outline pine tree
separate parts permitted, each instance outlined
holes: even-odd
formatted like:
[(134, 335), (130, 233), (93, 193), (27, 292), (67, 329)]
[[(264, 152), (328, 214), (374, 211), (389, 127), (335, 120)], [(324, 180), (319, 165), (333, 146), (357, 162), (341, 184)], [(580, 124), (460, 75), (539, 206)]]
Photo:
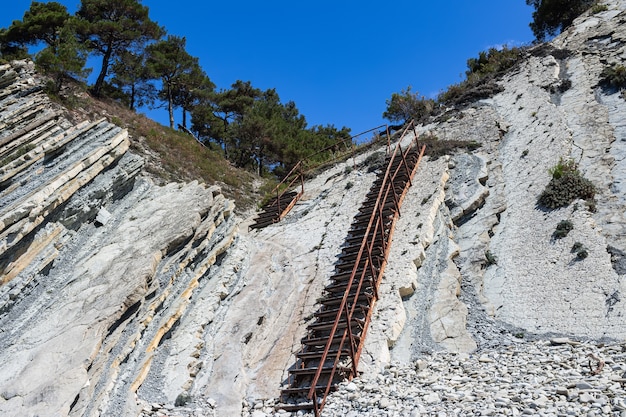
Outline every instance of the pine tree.
[(137, 0), (82, 0), (81, 5), (76, 14), (79, 19), (78, 31), (92, 52), (102, 56), (102, 65), (93, 90), (94, 95), (99, 96), (109, 71), (110, 64), (125, 51), (134, 49), (135, 45), (144, 45), (150, 41), (159, 39), (164, 34), (164, 29), (150, 19), (148, 15), (148, 8), (144, 6)]

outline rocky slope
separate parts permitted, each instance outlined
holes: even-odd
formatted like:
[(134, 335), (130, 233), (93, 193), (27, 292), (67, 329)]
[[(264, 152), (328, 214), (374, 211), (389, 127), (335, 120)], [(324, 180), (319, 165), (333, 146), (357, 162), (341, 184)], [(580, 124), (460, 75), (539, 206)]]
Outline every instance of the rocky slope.
[[(54, 111), (38, 88), (30, 67), (24, 63), (0, 68), (1, 151), (0, 238), (2, 281), (0, 296), (0, 408), (3, 415), (117, 416), (122, 415), (221, 416), (270, 414), (312, 315), (358, 207), (375, 179), (379, 149), (337, 165), (305, 183), (305, 194), (284, 221), (258, 231), (247, 232), (251, 219), (238, 219), (218, 188), (194, 183), (156, 186), (141, 175), (141, 158), (128, 152), (127, 133), (103, 121), (72, 125)], [(607, 65), (626, 61), (626, 0), (608, 0), (608, 11), (580, 16), (572, 27), (548, 44), (530, 49), (527, 57), (499, 81), (505, 91), (462, 109), (450, 109), (440, 121), (418, 127), (417, 134), (433, 134), (441, 140), (479, 141), (480, 150), (422, 161), (397, 223), (385, 277), (360, 364), (362, 378), (341, 389), (326, 406), (326, 415), (443, 415), (468, 413), (559, 415), (622, 415), (625, 324), (625, 201), (626, 102), (618, 92), (600, 88), (600, 74)], [(549, 171), (561, 158), (574, 160), (597, 188), (597, 210), (592, 213), (582, 200), (558, 210), (541, 210), (535, 202), (550, 179)], [(569, 219), (574, 229), (563, 239), (552, 238), (558, 222)], [(589, 352), (607, 363), (599, 372), (584, 361)], [(553, 347), (545, 341), (556, 336), (568, 336), (571, 342)], [(571, 249), (578, 241), (589, 255), (580, 260)], [(372, 389), (374, 381), (389, 388)]]
[[(130, 152), (127, 132), (103, 120), (70, 125), (42, 93), (30, 63), (17, 63), (0, 67), (1, 148), (0, 255), (2, 282), (0, 289), (0, 397), (1, 415), (136, 415), (136, 400), (128, 401), (139, 387), (159, 385), (160, 377), (152, 375), (162, 362), (177, 357), (160, 348), (179, 324), (180, 317), (193, 306), (208, 316), (215, 299), (222, 297), (229, 279), (227, 272), (208, 283), (207, 274), (219, 268), (219, 258), (233, 241), (238, 226), (232, 215), (232, 204), (221, 195), (219, 188), (193, 183), (158, 187), (138, 176), (143, 160)], [(196, 342), (190, 344), (177, 365), (182, 371), (177, 379), (179, 393), (195, 372), (194, 352), (203, 349), (200, 336), (207, 322), (204, 318), (195, 323)]]

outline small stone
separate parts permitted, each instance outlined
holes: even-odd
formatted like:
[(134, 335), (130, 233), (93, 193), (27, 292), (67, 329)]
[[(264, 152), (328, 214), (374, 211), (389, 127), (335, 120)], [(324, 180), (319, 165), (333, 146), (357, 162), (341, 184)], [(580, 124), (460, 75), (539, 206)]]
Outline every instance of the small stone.
[(594, 401), (594, 396), (588, 393), (581, 393), (579, 397), (579, 402), (584, 403), (590, 403)]
[(106, 225), (111, 218), (112, 216), (105, 208), (101, 208), (98, 212), (95, 221), (97, 225), (102, 225), (100, 226)]
[(568, 338), (554, 338), (550, 340), (550, 343), (555, 346), (563, 345), (572, 343), (570, 342), (572, 341)]
[(580, 382), (576, 382), (575, 387), (581, 390), (589, 390), (594, 389), (594, 387), (588, 383), (584, 381), (578, 381)]
[(356, 391), (358, 387), (357, 386), (354, 382), (351, 382), (347, 384), (345, 388), (347, 392), (352, 392)]
[(421, 371), (427, 368), (428, 363), (425, 360), (419, 359), (415, 361), (415, 368), (417, 371)]
[(427, 404), (432, 404), (440, 402), (440, 398), (438, 394), (436, 393), (430, 393), (424, 397), (424, 402)]

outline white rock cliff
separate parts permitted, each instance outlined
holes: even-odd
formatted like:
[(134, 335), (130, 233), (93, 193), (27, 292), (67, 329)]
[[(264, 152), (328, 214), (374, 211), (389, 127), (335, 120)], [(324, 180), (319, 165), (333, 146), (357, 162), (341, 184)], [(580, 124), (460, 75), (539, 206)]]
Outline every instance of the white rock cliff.
[[(305, 184), (305, 194), (282, 222), (248, 233), (249, 219), (238, 218), (218, 187), (195, 183), (157, 186), (141, 174), (142, 158), (130, 152), (128, 133), (102, 120), (72, 125), (55, 111), (39, 88), (31, 64), (17, 63), (0, 67), (0, 298), (0, 414), (8, 416), (111, 416), (156, 415), (162, 411), (195, 416), (192, 403), (205, 415), (231, 416), (261, 413), (259, 400), (277, 397), (339, 254), (351, 222), (376, 175), (370, 168), (376, 149), (328, 169)], [(418, 133), (434, 135), (441, 140), (477, 141), (479, 150), (423, 160), (402, 207), (378, 301), (359, 366), (364, 376), (373, 375), (391, 362), (409, 364), (436, 350), (466, 355), (496, 347), (559, 335), (581, 340), (623, 341), (626, 337), (626, 231), (624, 183), (626, 176), (626, 100), (617, 92), (600, 87), (600, 75), (605, 66), (626, 62), (626, 0), (609, 0), (605, 12), (585, 14), (552, 42), (528, 49), (527, 57), (499, 81), (504, 91), (460, 109), (450, 109), (443, 118), (418, 128)], [(557, 210), (543, 210), (536, 200), (550, 179), (549, 170), (561, 159), (573, 159), (597, 190), (597, 210), (592, 213), (582, 200)], [(558, 222), (569, 219), (574, 229), (563, 239), (552, 238)], [(579, 260), (571, 250), (577, 241), (586, 247), (589, 256)]]

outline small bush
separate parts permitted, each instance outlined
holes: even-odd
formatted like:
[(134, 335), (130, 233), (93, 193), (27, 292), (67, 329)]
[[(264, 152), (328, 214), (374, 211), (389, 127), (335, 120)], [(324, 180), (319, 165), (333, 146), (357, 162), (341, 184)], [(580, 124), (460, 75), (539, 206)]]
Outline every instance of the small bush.
[(594, 15), (595, 14), (608, 10), (608, 7), (606, 5), (600, 4), (596, 4), (592, 7), (591, 11)]
[(565, 161), (561, 159), (557, 165), (549, 170), (552, 176), (551, 180), (539, 197), (538, 204), (549, 209), (555, 209), (566, 206), (577, 199), (583, 199), (591, 202), (595, 196), (595, 187), (588, 179), (584, 178), (578, 170), (575, 161)]
[(580, 242), (575, 242), (573, 246), (572, 247), (571, 252), (576, 254), (577, 261), (578, 260), (582, 260), (588, 257), (588, 251), (586, 247)]
[(569, 220), (563, 220), (558, 223), (558, 224), (554, 233), (553, 232), (553, 237), (556, 239), (560, 239), (566, 237), (573, 228), (573, 223)]
[(495, 256), (495, 255), (492, 254), (490, 250), (487, 250), (485, 253), (485, 267), (488, 267), (492, 265), (497, 265), (497, 260)]
[(346, 183), (345, 189), (347, 190), (351, 189), (354, 185), (353, 183), (349, 181), (349, 182)]
[(431, 158), (431, 160), (435, 160), (442, 156), (452, 154), (460, 150), (472, 151), (479, 148), (481, 144), (474, 141), (450, 140), (440, 140), (434, 136), (420, 138), (420, 144), (426, 145), (425, 154)]
[(577, 258), (578, 260), (582, 260), (588, 257), (588, 253), (587, 249), (583, 248), (577, 252)]
[(604, 68), (601, 74), (601, 83), (607, 86), (615, 88), (620, 89), (626, 88), (626, 67), (623, 65), (616, 64), (612, 66)]
[(368, 172), (373, 172), (382, 168), (385, 164), (386, 157), (384, 152), (374, 152), (365, 159), (361, 165), (368, 166)]
[(182, 407), (188, 404), (191, 400), (192, 399), (190, 395), (186, 392), (181, 392), (183, 393), (179, 394), (175, 400), (175, 406), (178, 407)]

